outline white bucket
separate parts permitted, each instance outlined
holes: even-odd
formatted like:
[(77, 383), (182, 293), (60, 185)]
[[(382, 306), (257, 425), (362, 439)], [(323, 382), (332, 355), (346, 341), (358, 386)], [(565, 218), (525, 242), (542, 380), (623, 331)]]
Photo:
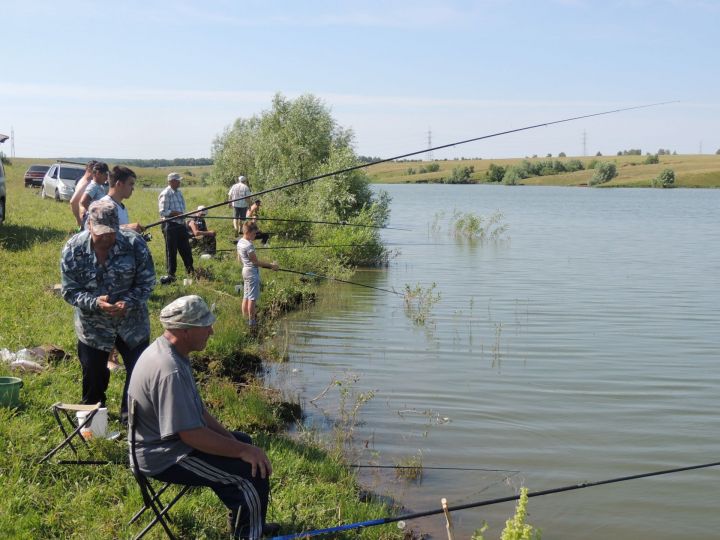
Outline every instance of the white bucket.
[[(92, 419), (90, 423), (81, 429), (81, 433), (84, 438), (89, 439), (95, 437), (105, 438), (108, 424), (108, 417), (107, 408), (104, 407), (99, 409)], [(90, 414), (91, 411), (78, 411), (76, 414), (78, 425), (85, 421), (86, 417)]]

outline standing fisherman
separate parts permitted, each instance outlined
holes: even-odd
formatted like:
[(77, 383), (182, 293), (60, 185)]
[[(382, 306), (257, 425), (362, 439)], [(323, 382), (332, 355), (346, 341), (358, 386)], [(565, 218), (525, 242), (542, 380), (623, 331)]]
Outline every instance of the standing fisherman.
[(186, 207), (184, 198), (179, 188), (182, 177), (179, 173), (173, 172), (168, 175), (167, 180), (169, 185), (160, 193), (158, 201), (160, 217), (168, 220), (162, 223), (162, 231), (165, 238), (167, 274), (160, 279), (160, 284), (168, 284), (176, 281), (177, 255), (179, 251), (188, 275), (194, 275), (194, 266), (192, 252), (189, 242), (189, 235), (183, 218), (169, 219), (186, 213)]
[(248, 208), (248, 201), (246, 197), (251, 197), (251, 191), (247, 184), (247, 180), (245, 176), (238, 176), (238, 182), (233, 185), (228, 192), (228, 201), (235, 201), (228, 204), (233, 210), (234, 214), (233, 225), (236, 232), (238, 234), (242, 233), (242, 223), (245, 219)]
[(79, 209), (79, 214), (83, 224), (86, 219), (87, 210), (92, 202), (96, 201), (108, 194), (108, 186), (109, 166), (104, 162), (97, 162), (93, 167), (93, 174), (92, 181), (88, 183), (84, 193), (80, 198)]
[(154, 263), (146, 243), (138, 234), (120, 228), (114, 203), (107, 201), (95, 201), (88, 210), (88, 229), (73, 236), (64, 247), (61, 258), (62, 297), (75, 308), (74, 316), (78, 355), (82, 368), (82, 404), (105, 403), (110, 374), (106, 363), (111, 350), (116, 347), (123, 359), (126, 369), (126, 378), (121, 404), (121, 421), (127, 421), (127, 388), (135, 362), (149, 343), (150, 329), (147, 302), (155, 283)]
[(275, 260), (271, 263), (262, 261), (257, 258), (253, 242), (257, 234), (258, 228), (255, 222), (247, 221), (243, 223), (243, 237), (238, 241), (237, 248), (238, 260), (242, 262), (243, 266), (242, 272), (244, 284), (242, 307), (243, 316), (247, 317), (250, 328), (254, 331), (257, 327), (256, 312), (256, 305), (260, 295), (260, 280), (259, 267), (271, 269), (277, 271), (279, 266)]
[(136, 174), (129, 168), (122, 166), (115, 166), (112, 170), (109, 177), (109, 190), (108, 195), (104, 196), (101, 200), (106, 200), (114, 203), (118, 214), (120, 228), (132, 230), (138, 233), (142, 233), (143, 227), (138, 223), (130, 223), (128, 211), (122, 201), (130, 197), (133, 193), (136, 181)]
[(78, 225), (78, 227), (82, 227), (83, 221), (80, 212), (80, 201), (84, 194), (87, 187), (93, 176), (93, 169), (97, 161), (92, 160), (87, 163), (85, 172), (82, 178), (77, 181), (73, 194), (70, 200), (71, 211), (72, 211)]

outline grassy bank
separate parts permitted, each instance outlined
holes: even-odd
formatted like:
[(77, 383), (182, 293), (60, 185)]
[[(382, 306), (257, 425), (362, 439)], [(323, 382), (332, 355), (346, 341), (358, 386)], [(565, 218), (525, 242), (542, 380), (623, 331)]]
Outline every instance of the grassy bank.
[[(587, 168), (592, 160), (616, 162), (618, 176), (601, 187), (650, 187), (651, 179), (657, 177), (662, 170), (669, 168), (674, 170), (676, 175), (675, 187), (698, 188), (713, 188), (720, 187), (720, 155), (660, 155), (658, 164), (644, 165), (646, 156), (633, 155), (628, 156), (577, 157), (555, 158), (562, 162), (567, 162), (572, 159), (579, 159), (586, 170), (560, 174), (534, 177), (521, 180), (526, 185), (579, 186), (587, 185), (594, 171)], [(489, 159), (447, 160), (382, 163), (367, 169), (373, 183), (436, 183), (445, 182), (452, 176), (454, 168), (474, 168), (468, 180), (475, 183), (483, 183), (487, 181), (486, 173), (492, 164), (506, 168), (519, 164), (526, 158), (506, 159)], [(432, 163), (439, 164), (439, 169), (431, 172), (419, 172)], [(529, 161), (538, 161), (550, 158), (534, 158)], [(409, 169), (413, 169), (416, 173), (408, 174)]]
[[(52, 289), (59, 281), (59, 251), (75, 227), (68, 204), (40, 199), (35, 189), (24, 189), (21, 179), (28, 162), (18, 159), (8, 170), (8, 217), (0, 232), (0, 347), (12, 350), (52, 343), (69, 353), (69, 358), (49, 366), (42, 374), (23, 374), (22, 405), (18, 410), (0, 408), (0, 485), (4, 495), (0, 501), (0, 531), (4, 538), (127, 538), (140, 529), (125, 524), (141, 505), (140, 495), (125, 464), (83, 467), (36, 463), (60, 438), (48, 406), (57, 401), (78, 402), (80, 390), (80, 368), (76, 357), (71, 308)], [(190, 285), (157, 286), (150, 300), (153, 339), (161, 332), (156, 316), (163, 305), (183, 294), (199, 294), (215, 305), (219, 323), (206, 351), (193, 359), (201, 384), (201, 391), (209, 407), (229, 428), (247, 431), (267, 450), (275, 469), (269, 519), (282, 523), (284, 533), (382, 517), (392, 510), (380, 501), (361, 502), (355, 478), (342, 464), (340, 452), (326, 450), (313, 443), (299, 444), (282, 433), (293, 410), (277, 392), (262, 387), (252, 376), (262, 352), (257, 341), (248, 336), (240, 315), (240, 297), (234, 294), (234, 285), (241, 282), (240, 270), (231, 253), (225, 260), (197, 261), (205, 277)], [(225, 514), (213, 492), (199, 489), (183, 499), (173, 512), (175, 529), (185, 538), (224, 538)], [(265, 320), (313, 300), (315, 286), (284, 273), (264, 273), (263, 307)], [(281, 265), (302, 270), (323, 271), (321, 264), (335, 265), (334, 261), (292, 251), (260, 252), (262, 258), (278, 258)], [(157, 220), (157, 191), (139, 189), (128, 202), (131, 219), (146, 223)], [(189, 207), (223, 200), (226, 190), (209, 187), (188, 187), (183, 190)], [(117, 421), (124, 374), (112, 374), (109, 392), (110, 431), (121, 429)], [(119, 462), (125, 459), (126, 445), (123, 439), (97, 442), (96, 451)], [(150, 246), (159, 276), (164, 272), (164, 248), (159, 228), (153, 228)], [(210, 223), (218, 232), (218, 248), (232, 248), (232, 227), (229, 219)], [(401, 535), (396, 528), (389, 526), (363, 531), (362, 538), (397, 538)], [(145, 175), (145, 169), (138, 169), (141, 183), (163, 179), (167, 171)], [(11, 374), (7, 366), (0, 363), (0, 375)], [(151, 537), (162, 538), (159, 529)]]

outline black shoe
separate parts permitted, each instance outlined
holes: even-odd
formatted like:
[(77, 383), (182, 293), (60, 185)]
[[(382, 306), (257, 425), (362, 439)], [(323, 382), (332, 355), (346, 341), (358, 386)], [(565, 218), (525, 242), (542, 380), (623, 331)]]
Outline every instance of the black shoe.
[(271, 537), (275, 536), (279, 533), (281, 528), (280, 524), (272, 522), (268, 522), (263, 525), (262, 536)]
[(160, 278), (160, 284), (168, 284), (172, 283), (176, 281), (176, 277), (171, 275), (167, 275)]

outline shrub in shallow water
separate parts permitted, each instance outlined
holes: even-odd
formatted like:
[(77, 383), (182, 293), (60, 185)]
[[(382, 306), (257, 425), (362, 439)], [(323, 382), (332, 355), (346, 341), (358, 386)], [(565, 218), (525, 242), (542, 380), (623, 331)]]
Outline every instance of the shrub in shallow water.
[(469, 239), (486, 240), (499, 240), (507, 230), (508, 225), (503, 221), (504, 217), (502, 213), (497, 211), (487, 217), (469, 212), (465, 213), (455, 211), (451, 219), (451, 228), (455, 236)]
[(428, 321), (432, 307), (440, 300), (440, 294), (435, 292), (437, 285), (433, 282), (430, 287), (425, 288), (418, 284), (412, 288), (409, 284), (405, 285), (404, 299), (405, 303), (405, 312), (413, 321), (417, 325), (423, 325)]

